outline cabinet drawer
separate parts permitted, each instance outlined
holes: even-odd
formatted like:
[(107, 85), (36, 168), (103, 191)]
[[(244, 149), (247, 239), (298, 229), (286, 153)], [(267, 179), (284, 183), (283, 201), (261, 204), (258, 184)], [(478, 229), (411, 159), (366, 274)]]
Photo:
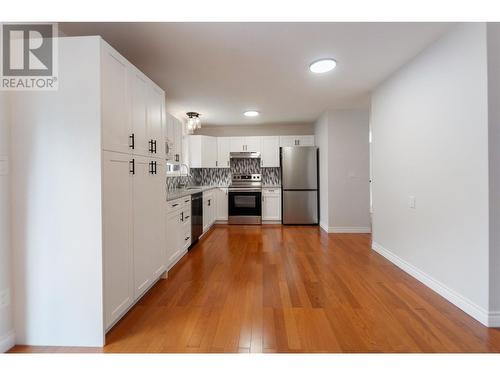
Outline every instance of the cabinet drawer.
[(171, 201), (168, 201), (167, 204), (167, 212), (171, 212), (179, 210), (182, 210), (184, 207), (184, 199), (182, 198)]

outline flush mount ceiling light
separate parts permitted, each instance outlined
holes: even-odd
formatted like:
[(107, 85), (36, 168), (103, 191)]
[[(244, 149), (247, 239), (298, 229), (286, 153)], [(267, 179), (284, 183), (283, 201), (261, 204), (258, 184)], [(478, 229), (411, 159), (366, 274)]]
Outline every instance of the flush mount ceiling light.
[(254, 110), (249, 110), (247, 111), (243, 112), (244, 116), (249, 117), (255, 117), (259, 115), (259, 112)]
[(309, 68), (311, 72), (316, 73), (324, 73), (328, 72), (332, 70), (336, 67), (337, 64), (335, 60), (331, 58), (326, 58), (328, 59), (321, 59), (314, 62), (310, 64)]
[(187, 131), (189, 134), (193, 134), (195, 130), (201, 128), (201, 124), (200, 117), (199, 119), (200, 114), (196, 112), (187, 112), (186, 114), (188, 117), (186, 124)]

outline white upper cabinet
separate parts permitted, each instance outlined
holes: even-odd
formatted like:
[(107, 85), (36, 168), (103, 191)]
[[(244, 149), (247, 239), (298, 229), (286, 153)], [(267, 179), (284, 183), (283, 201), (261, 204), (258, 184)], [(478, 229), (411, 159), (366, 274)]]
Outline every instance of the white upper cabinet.
[(130, 112), (129, 87), (128, 83), (129, 67), (128, 63), (123, 57), (110, 47), (103, 43), (101, 48), (102, 104), (102, 135), (103, 149), (106, 150), (126, 153), (131, 151), (131, 146), (133, 141), (132, 134)]
[(188, 135), (189, 145), (189, 160), (191, 168), (216, 168), (217, 162), (217, 156), (218, 152), (217, 147), (217, 139), (213, 137), (201, 135)]
[(228, 137), (218, 137), (217, 140), (217, 167), (220, 168), (229, 168), (230, 166), (230, 149), (231, 151), (230, 138)]
[(280, 165), (279, 155), (280, 141), (279, 136), (263, 136), (261, 142), (261, 167), (279, 167)]
[(147, 78), (143, 74), (134, 70), (130, 72), (130, 93), (131, 101), (132, 123), (132, 131), (134, 138), (134, 144), (133, 153), (139, 155), (148, 155), (148, 149), (147, 118), (148, 88)]
[(260, 152), (261, 144), (261, 137), (257, 136), (253, 136), (249, 137), (228, 137), (230, 141), (230, 152)]
[(261, 137), (259, 136), (253, 136), (251, 137), (246, 137), (244, 138), (245, 142), (245, 151), (248, 152), (261, 152)]
[(164, 110), (164, 92), (156, 86), (150, 86), (148, 92), (146, 133), (148, 148), (148, 154), (151, 156), (165, 158), (163, 127), (163, 120), (165, 115)]
[(245, 138), (243, 137), (229, 137), (230, 147), (230, 152), (244, 152), (245, 150)]
[(297, 136), (280, 136), (280, 146), (283, 147), (304, 146), (314, 146), (315, 144), (314, 135), (301, 135)]

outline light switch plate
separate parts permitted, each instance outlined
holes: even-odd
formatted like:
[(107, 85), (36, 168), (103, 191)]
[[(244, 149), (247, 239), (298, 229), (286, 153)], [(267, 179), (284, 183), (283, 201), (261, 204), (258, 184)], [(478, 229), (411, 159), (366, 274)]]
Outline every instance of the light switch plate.
[(416, 207), (416, 200), (415, 196), (409, 196), (408, 200), (408, 204), (409, 208), (415, 209)]

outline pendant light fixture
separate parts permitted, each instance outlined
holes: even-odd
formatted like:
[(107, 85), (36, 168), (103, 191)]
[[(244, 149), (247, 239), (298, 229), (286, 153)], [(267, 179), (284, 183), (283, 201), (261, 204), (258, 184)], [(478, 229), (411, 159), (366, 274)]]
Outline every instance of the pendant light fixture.
[(189, 117), (188, 118), (186, 122), (186, 127), (188, 134), (193, 134), (195, 130), (201, 128), (200, 114), (196, 112), (188, 112), (185, 114)]

